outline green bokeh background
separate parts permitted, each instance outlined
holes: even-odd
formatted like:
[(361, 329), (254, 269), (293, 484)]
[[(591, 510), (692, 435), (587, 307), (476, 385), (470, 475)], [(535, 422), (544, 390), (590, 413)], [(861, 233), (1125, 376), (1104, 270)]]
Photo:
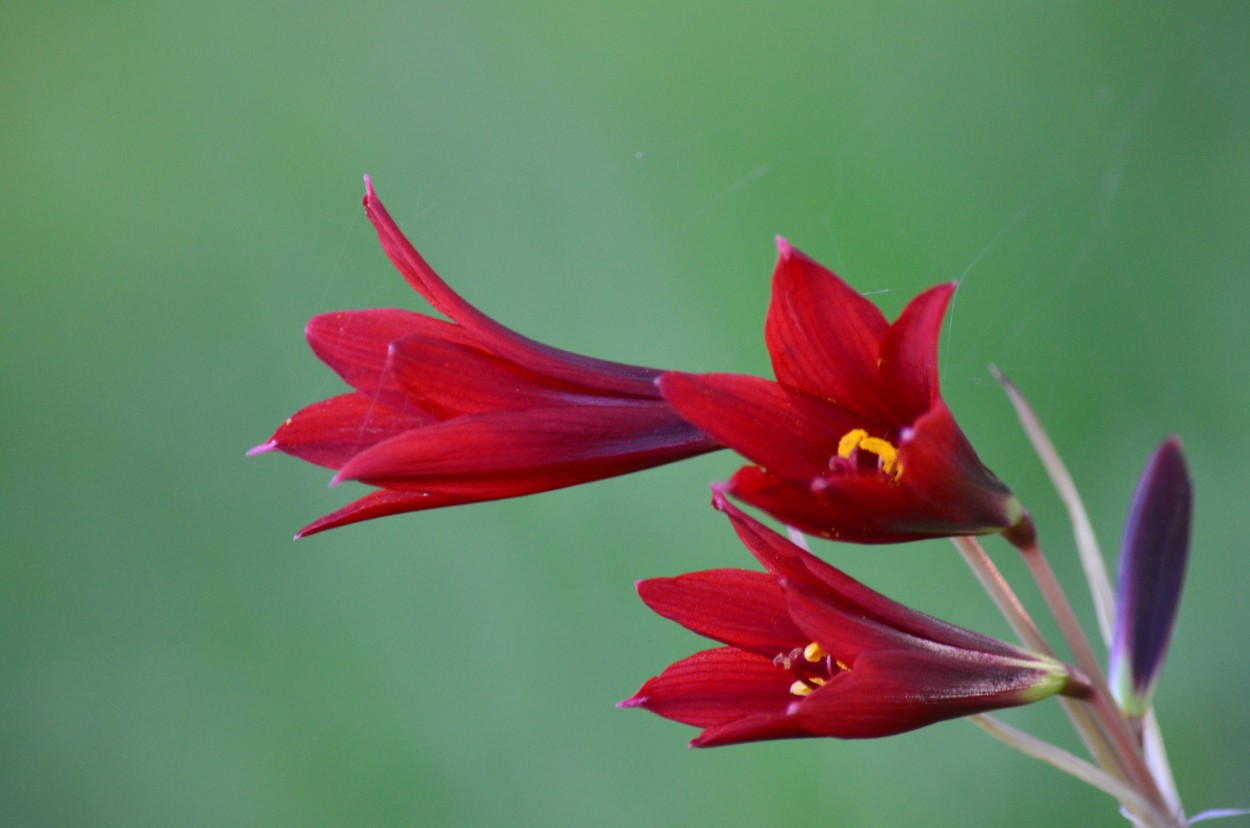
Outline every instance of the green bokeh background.
[[(1247, 636), (1250, 311), (1250, 12), (1243, 3), (559, 4), (40, 3), (8, 0), (0, 6), (0, 394), (0, 823), (8, 825), (1123, 825), (1109, 799), (1002, 747), (962, 721), (879, 742), (791, 742), (689, 752), (690, 728), (612, 705), (700, 641), (642, 607), (631, 580), (749, 561), (709, 507), (706, 484), (736, 467), (729, 454), (534, 498), (389, 519), (291, 543), (293, 531), (360, 492), (325, 488), (329, 474), (285, 457), (242, 458), (291, 412), (340, 388), (300, 336), (313, 313), (361, 306), (421, 306), (383, 258), (358, 205), (365, 171), (416, 244), (458, 290), (506, 323), (541, 340), (598, 356), (676, 368), (767, 373), (761, 330), (777, 232), (837, 270), (893, 314), (921, 287), (963, 278), (942, 347), (945, 394), (987, 463), (1023, 496), (1084, 617), (1091, 618), (1061, 510), (985, 365), (999, 363), (1035, 402), (1080, 485), (1110, 557), (1138, 469), (1163, 434), (1183, 434), (1199, 495), (1190, 583), (1157, 705), (1189, 810), (1250, 804)], [(1008, 634), (948, 544), (879, 549), (821, 545), (824, 556), (894, 597), (991, 634)], [(1062, 717), (1047, 703), (1005, 717), (1076, 749)], [(1007, 548), (989, 547), (1038, 614), (1037, 596)]]

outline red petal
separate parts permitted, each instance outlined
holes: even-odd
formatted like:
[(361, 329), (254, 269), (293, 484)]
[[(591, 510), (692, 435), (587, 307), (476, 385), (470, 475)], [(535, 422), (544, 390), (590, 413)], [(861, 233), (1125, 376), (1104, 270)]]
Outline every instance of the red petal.
[[(740, 511), (722, 498), (718, 498), (716, 504), (730, 519), (739, 537), (756, 558), (772, 573), (786, 581), (785, 589), (790, 592), (805, 586), (823, 608), (874, 620), (901, 632), (930, 641), (1014, 657), (1028, 657), (1027, 653), (1008, 644), (932, 617), (886, 597), (797, 546)], [(810, 640), (819, 640), (810, 626), (804, 626), (804, 635)]]
[(352, 387), (363, 394), (380, 399), (397, 408), (403, 408), (404, 394), (387, 371), (390, 343), (407, 336), (426, 336), (462, 343), (471, 341), (460, 328), (444, 321), (399, 309), (370, 309), (366, 310), (336, 312), (315, 316), (306, 327), (306, 336), (314, 353)]
[(345, 394), (315, 403), (300, 410), (279, 427), (271, 439), (272, 447), (311, 463), (337, 470), (353, 456), (404, 431), (433, 423), (433, 418), (420, 412), (397, 410), (360, 394)]
[(762, 716), (775, 722), (779, 734), (786, 734), (785, 711), (795, 698), (788, 690), (793, 680), (789, 672), (773, 664), (770, 659), (731, 647), (725, 647), (697, 653), (672, 664), (660, 675), (647, 681), (633, 697), (620, 704), (624, 707), (641, 707), (666, 718), (698, 727), (715, 727), (748, 717)]
[(820, 474), (837, 451), (839, 438), (849, 430), (866, 424), (842, 408), (815, 397), (760, 378), (730, 374), (689, 374), (666, 371), (660, 378), (659, 385), (665, 399), (681, 416), (738, 453), (780, 475), (807, 479)]
[(899, 443), (899, 461), (903, 469), (898, 488), (906, 491), (916, 515), (915, 525), (944, 534), (976, 534), (1010, 528), (1021, 518), (1021, 508), (1009, 489), (983, 465), (943, 401), (938, 398), (930, 410), (917, 420)]
[(806, 645), (810, 640), (790, 619), (785, 595), (774, 576), (765, 573), (731, 569), (721, 569), (642, 581), (637, 586), (640, 597), (653, 611), (699, 634), (768, 658)]
[(379, 486), (408, 490), (478, 492), (482, 500), (547, 490), (617, 475), (693, 456), (717, 448), (707, 437), (676, 417), (666, 405), (653, 403), (591, 405), (492, 412), (461, 417), (397, 436), (353, 458), (340, 472), (335, 480), (358, 480)]
[(893, 735), (949, 719), (1027, 703), (1027, 693), (1048, 675), (1045, 671), (1006, 665), (993, 659), (954, 651), (947, 653), (885, 651), (864, 654), (847, 673), (812, 693), (794, 707), (794, 716), (811, 734), (841, 738), (871, 738)]
[(841, 541), (869, 544), (896, 543), (960, 533), (937, 531), (927, 533), (910, 528), (913, 514), (908, 511), (909, 504), (886, 491), (889, 484), (864, 475), (847, 475), (832, 478), (825, 489), (815, 493), (808, 479), (784, 478), (749, 465), (739, 470), (725, 486), (725, 491), (782, 522), (807, 533)]
[(374, 226), (386, 255), (405, 278), (433, 307), (471, 332), (481, 346), (532, 371), (608, 393), (654, 398), (656, 394), (653, 384), (658, 371), (651, 369), (586, 357), (551, 347), (522, 336), (490, 318), (454, 292), (430, 267), (401, 232), (374, 192), (370, 181), (366, 178), (366, 194), (363, 201), (367, 216)]
[(386, 490), (373, 492), (336, 511), (317, 519), (299, 531), (295, 537), (299, 539), (331, 529), (384, 516), (476, 502), (478, 498), (452, 494), (400, 492)]
[(881, 349), (880, 379), (888, 396), (893, 401), (898, 423), (911, 423), (939, 399), (939, 386), (937, 356), (938, 341), (945, 311), (956, 288), (955, 282), (930, 288), (913, 299), (886, 334)]
[(1011, 527), (1021, 518), (1020, 506), (1007, 488), (982, 465), (943, 403), (939, 399), (933, 408), (903, 434), (899, 444), (900, 476), (892, 482), (873, 475), (835, 474), (816, 480), (814, 475), (784, 474), (776, 469), (742, 468), (725, 487), (725, 491), (763, 510), (779, 520), (807, 532), (839, 540), (861, 543), (890, 543), (923, 538), (989, 533)]
[(528, 408), (587, 401), (592, 398), (575, 392), (570, 386), (531, 373), (486, 352), (447, 341), (418, 337), (407, 337), (392, 344), (390, 367), (395, 379), (414, 403), (440, 419), (495, 410)]
[(878, 361), (880, 344), (889, 325), (877, 307), (852, 289), (833, 273), (779, 239), (780, 256), (773, 275), (773, 294), (766, 321), (766, 340), (777, 379), (781, 382), (824, 397), (856, 410), (876, 411)]

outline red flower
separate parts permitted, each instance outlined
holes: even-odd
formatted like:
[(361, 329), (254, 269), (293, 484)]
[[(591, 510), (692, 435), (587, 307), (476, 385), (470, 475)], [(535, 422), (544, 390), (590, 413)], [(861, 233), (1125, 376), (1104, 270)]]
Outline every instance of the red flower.
[(302, 529), (298, 536), (385, 515), (531, 494), (626, 473), (719, 449), (719, 444), (677, 416), (662, 399), (656, 386), (657, 370), (584, 357), (532, 341), (486, 316), (449, 288), (412, 247), (386, 211), (366, 177), (365, 209), (390, 260), (414, 289), (451, 322), (397, 309), (344, 311), (313, 317), (305, 331), (313, 351), (355, 390), (314, 404), (293, 415), (251, 455), (276, 449), (338, 472), (333, 481), (358, 480), (382, 488)]
[(773, 293), (765, 333), (777, 382), (742, 375), (665, 373), (660, 380), (664, 398), (687, 420), (757, 465), (742, 468), (724, 487), (728, 493), (803, 531), (845, 541), (879, 543), (1007, 530), (1018, 524), (1026, 514), (1009, 490), (980, 461), (940, 396), (937, 372), (937, 341), (944, 312), (956, 285), (936, 285), (913, 299), (896, 322), (890, 324), (877, 308), (825, 268), (778, 239), (780, 257), (773, 276)]
[(639, 582), (638, 593), (653, 611), (728, 646), (697, 653), (670, 666), (619, 706), (644, 708), (662, 716), (704, 729), (691, 745), (702, 747), (769, 739), (808, 737), (867, 738), (893, 735), (948, 719), (1029, 703), (1057, 693), (1079, 696), (1088, 692), (1088, 686), (1057, 661), (927, 616), (876, 593), (744, 515), (718, 496), (714, 503), (729, 515), (738, 536), (768, 572), (721, 569)]

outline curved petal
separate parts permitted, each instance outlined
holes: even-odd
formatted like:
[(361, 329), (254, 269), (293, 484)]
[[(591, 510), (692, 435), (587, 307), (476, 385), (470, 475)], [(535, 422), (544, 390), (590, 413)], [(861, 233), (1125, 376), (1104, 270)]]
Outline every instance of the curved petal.
[(768, 658), (805, 646), (810, 640), (790, 619), (785, 595), (774, 576), (760, 572), (730, 569), (720, 569), (687, 574), (672, 578), (647, 579), (637, 584), (639, 596), (656, 613), (680, 624), (693, 632)]
[(723, 487), (727, 493), (806, 533), (840, 541), (869, 544), (897, 543), (952, 533), (911, 528), (908, 504), (888, 494), (889, 485), (866, 477), (849, 475), (831, 479), (843, 483), (838, 489), (829, 484), (819, 491), (813, 491), (810, 481), (782, 477), (751, 465), (740, 469)]
[[(717, 508), (726, 513), (743, 543), (770, 572), (784, 579), (787, 594), (806, 587), (808, 599), (817, 603), (807, 605), (811, 613), (825, 611), (867, 618), (911, 636), (952, 646), (1015, 657), (1029, 657), (1028, 653), (1004, 642), (957, 626), (917, 611), (867, 587), (814, 555), (798, 547), (737, 509), (722, 498), (718, 498)], [(789, 604), (787, 611), (800, 626), (809, 640), (820, 640), (809, 624), (805, 625)]]
[(832, 400), (852, 409), (876, 411), (877, 375), (881, 340), (886, 334), (888, 323), (877, 307), (852, 289), (835, 274), (778, 238), (779, 258), (773, 275), (772, 298), (767, 316), (765, 334), (776, 377), (780, 382)]
[(949, 283), (932, 287), (912, 299), (884, 337), (881, 348), (880, 381), (884, 390), (891, 400), (898, 424), (908, 424), (930, 408), (939, 399), (939, 386), (937, 352), (942, 321), (957, 284)]
[[(774, 665), (770, 659), (731, 647), (724, 647), (700, 652), (671, 664), (661, 675), (648, 680), (631, 698), (620, 703), (620, 707), (640, 707), (667, 718), (698, 727), (717, 727), (745, 717), (762, 716), (782, 726), (786, 709), (795, 697), (788, 692), (793, 679), (787, 671)], [(765, 736), (757, 738), (783, 738), (783, 736)]]
[(306, 526), (295, 535), (297, 539), (361, 521), (397, 514), (476, 502), (477, 498), (447, 494), (431, 494), (383, 490), (374, 492), (316, 520)]
[(917, 524), (937, 529), (944, 527), (944, 534), (976, 534), (1003, 530), (1014, 526), (1022, 517), (1023, 509), (1012, 493), (980, 460), (944, 402), (937, 398), (928, 412), (916, 420), (909, 432), (905, 432), (899, 444), (899, 460), (904, 470), (898, 488), (905, 489), (918, 516)]
[(433, 418), (423, 412), (398, 410), (358, 393), (337, 396), (309, 405), (286, 420), (275, 432), (266, 446), (323, 467), (338, 469), (353, 456), (402, 432), (434, 423)]
[(366, 192), (363, 201), (367, 217), (374, 226), (386, 255), (413, 288), (437, 310), (461, 325), (478, 339), (481, 346), (533, 371), (608, 393), (655, 398), (653, 383), (659, 371), (651, 369), (587, 357), (547, 346), (509, 329), (483, 313), (452, 290), (425, 261), (405, 237), (375, 194), (370, 180), (366, 177)]
[(919, 651), (885, 651), (865, 653), (842, 680), (830, 682), (795, 705), (793, 715), (811, 734), (839, 738), (873, 738), (897, 734), (941, 721), (1035, 701), (1039, 697), (1033, 692), (1040, 682), (1048, 681), (1050, 672), (1021, 666), (1011, 667), (984, 657), (955, 652), (938, 654)]
[(387, 370), (389, 347), (393, 341), (409, 336), (424, 336), (465, 344), (471, 340), (457, 325), (404, 310), (383, 308), (329, 313), (313, 317), (305, 328), (306, 337), (314, 353), (347, 383), (362, 394), (380, 399), (396, 408), (403, 408), (403, 393)]
[(982, 465), (941, 399), (903, 435), (899, 445), (900, 476), (892, 480), (869, 474), (794, 475), (771, 468), (744, 467), (723, 487), (728, 493), (805, 532), (839, 540), (861, 543), (890, 543), (932, 537), (978, 534), (1001, 531), (1017, 524), (1024, 512), (1010, 491)]
[(760, 378), (731, 374), (690, 374), (666, 371), (658, 382), (665, 400), (685, 419), (736, 452), (780, 475), (806, 478), (816, 476), (826, 469), (829, 459), (836, 455), (840, 437), (852, 428), (864, 427), (865, 423), (841, 407), (821, 399)]
[(623, 474), (714, 450), (718, 445), (676, 416), (663, 402), (629, 404), (607, 403), (574, 407), (542, 408), (468, 415), (400, 435), (357, 456), (344, 466), (335, 480), (357, 480), (379, 486), (412, 491), (433, 490), (478, 490), (484, 500), (546, 490)]
[(530, 372), (481, 350), (442, 339), (433, 339), (421, 336), (408, 336), (392, 343), (389, 367), (395, 381), (416, 405), (441, 419), (490, 411), (593, 402), (596, 398), (577, 393), (571, 386)]

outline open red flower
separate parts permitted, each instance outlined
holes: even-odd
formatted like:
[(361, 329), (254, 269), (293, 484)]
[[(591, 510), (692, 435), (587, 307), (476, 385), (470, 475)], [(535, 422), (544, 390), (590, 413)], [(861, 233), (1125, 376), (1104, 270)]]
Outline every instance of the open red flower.
[(744, 515), (718, 496), (714, 504), (728, 514), (738, 536), (768, 572), (722, 569), (638, 582), (639, 595), (654, 612), (728, 646), (696, 653), (671, 665), (619, 706), (642, 707), (664, 717), (704, 729), (691, 746), (704, 747), (760, 740), (808, 737), (867, 738), (892, 735), (949, 719), (1029, 703), (1057, 693), (1079, 696), (1088, 692), (1088, 685), (1055, 660), (935, 619), (880, 595)]
[(338, 471), (333, 481), (358, 480), (381, 488), (304, 528), (298, 536), (384, 515), (525, 495), (624, 474), (717, 449), (719, 444), (678, 416), (662, 399), (655, 383), (661, 371), (580, 356), (527, 339), (483, 314), (448, 287), (409, 243), (380, 202), (366, 176), (365, 208), (388, 258), (416, 291), (451, 322), (399, 309), (344, 311), (313, 317), (305, 331), (313, 352), (355, 390), (308, 406), (284, 422), (269, 440), (248, 453), (277, 450)]
[(874, 305), (825, 268), (778, 239), (780, 255), (773, 277), (773, 292), (766, 325), (766, 339), (777, 382), (741, 375), (665, 373), (659, 380), (664, 397), (684, 418), (755, 464), (742, 469), (723, 487), (728, 493), (807, 533), (859, 543), (880, 543), (1008, 530), (1022, 521), (1025, 512), (1010, 491), (981, 462), (939, 394), (937, 345), (941, 322), (956, 284), (937, 285), (914, 298), (892, 325)]

